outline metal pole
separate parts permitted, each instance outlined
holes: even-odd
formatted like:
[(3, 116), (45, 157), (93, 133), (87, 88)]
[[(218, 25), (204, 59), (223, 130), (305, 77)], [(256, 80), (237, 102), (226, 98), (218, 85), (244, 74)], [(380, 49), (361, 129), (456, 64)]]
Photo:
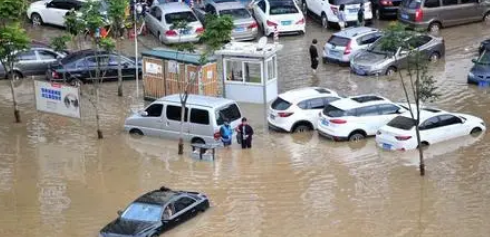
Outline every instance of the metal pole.
[(268, 127), (268, 120), (267, 115), (268, 117), (267, 111), (268, 113), (267, 106), (267, 73), (269, 73), (265, 70), (267, 69), (265, 62), (266, 64), (266, 60), (265, 55), (262, 59), (261, 67), (262, 73), (262, 78), (263, 96), (263, 102), (264, 120), (264, 130), (267, 131)]
[(135, 49), (135, 65), (136, 85), (136, 99), (140, 98), (139, 97), (139, 74), (138, 55), (138, 42), (137, 37), (138, 39), (137, 24), (137, 0), (134, 0), (134, 31)]

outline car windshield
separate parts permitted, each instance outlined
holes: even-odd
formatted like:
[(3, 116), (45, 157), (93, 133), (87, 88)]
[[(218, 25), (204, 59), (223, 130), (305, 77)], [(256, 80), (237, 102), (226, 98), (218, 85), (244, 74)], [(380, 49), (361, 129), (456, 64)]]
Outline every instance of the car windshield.
[(235, 104), (231, 104), (231, 105), (224, 107), (216, 111), (217, 125), (220, 125), (224, 124), (225, 119), (226, 120), (231, 122), (241, 118), (241, 114), (239, 109), (237, 105)]
[(332, 105), (328, 105), (324, 108), (323, 113), (324, 114), (329, 117), (337, 117), (350, 116), (351, 114), (351, 112), (350, 111), (346, 111)]
[(139, 203), (135, 202), (137, 203), (132, 203), (121, 215), (121, 219), (131, 220), (136, 221), (153, 222), (160, 221), (162, 217), (163, 209), (163, 207), (158, 205), (142, 203)]
[(165, 15), (165, 20), (168, 24), (172, 24), (176, 22), (193, 22), (197, 21), (197, 19), (193, 13), (189, 11), (185, 11), (187, 12), (178, 12), (170, 13)]
[(279, 97), (271, 104), (271, 108), (275, 110), (284, 110), (288, 109), (291, 105), (289, 102)]
[(387, 124), (388, 126), (404, 130), (409, 130), (413, 128), (415, 126), (416, 122), (414, 119), (408, 117), (402, 116), (397, 116)]
[(403, 0), (402, 6), (409, 9), (416, 9), (420, 8), (421, 4), (421, 0), (405, 0), (404, 2)]
[(486, 65), (490, 65), (490, 50), (484, 50), (483, 52), (474, 62), (478, 64)]
[(399, 47), (392, 46), (394, 47), (387, 47), (383, 46), (382, 40), (377, 40), (372, 46), (367, 49), (367, 51), (379, 54), (394, 54), (397, 52), (398, 48)]
[(298, 13), (299, 12), (297, 8), (295, 7), (294, 2), (290, 1), (271, 1), (270, 4), (270, 15), (292, 14)]
[(251, 16), (249, 12), (245, 9), (227, 9), (229, 10), (224, 10), (220, 11), (220, 15), (225, 16), (223, 15), (227, 15), (231, 17), (235, 20), (246, 19), (251, 18)]

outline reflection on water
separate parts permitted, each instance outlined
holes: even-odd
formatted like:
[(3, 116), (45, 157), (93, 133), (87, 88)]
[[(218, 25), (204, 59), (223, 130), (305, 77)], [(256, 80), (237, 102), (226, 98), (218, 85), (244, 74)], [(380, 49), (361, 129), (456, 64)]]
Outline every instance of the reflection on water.
[[(130, 97), (116, 97), (116, 83), (105, 83), (102, 87), (102, 128), (105, 134), (105, 140), (96, 141), (93, 109), (87, 101), (82, 101), (83, 116), (81, 121), (36, 112), (32, 100), (32, 81), (24, 81), (18, 90), (23, 125), (12, 124), (11, 100), (7, 81), (1, 81), (0, 89), (0, 181), (0, 236), (63, 236), (78, 237), (95, 236), (101, 227), (116, 217), (116, 213), (144, 192), (165, 185), (177, 189), (202, 191), (210, 196), (212, 207), (205, 213), (165, 234), (169, 236), (367, 236), (485, 237), (490, 233), (490, 211), (489, 150), (490, 138), (484, 134), (476, 138), (469, 136), (430, 146), (425, 152), (427, 171), (426, 177), (420, 178), (417, 171), (418, 152), (386, 152), (377, 148), (373, 139), (355, 143), (335, 143), (319, 137), (316, 133), (288, 134), (265, 131), (261, 105), (240, 105), (257, 132), (253, 149), (243, 151), (235, 144), (229, 149), (220, 149), (214, 162), (190, 158), (188, 145), (184, 156), (177, 156), (176, 142), (155, 138), (134, 139), (122, 133), (122, 125), (134, 100), (135, 84), (130, 81), (124, 83), (124, 89)], [(351, 74), (347, 68), (329, 64), (321, 65), (316, 76), (311, 75), (308, 60), (308, 48), (312, 39), (317, 38), (322, 46), (332, 32), (318, 28), (316, 23), (308, 22), (308, 36), (280, 37), (285, 49), (279, 55), (279, 91), (315, 84), (333, 89), (344, 95), (367, 93), (378, 93), (397, 101), (403, 97), (399, 81), (380, 77), (358, 77)], [(490, 122), (489, 90), (466, 85), (466, 74), (479, 41), (490, 37), (490, 32), (480, 24), (442, 30), (446, 40), (447, 54), (446, 59), (430, 66), (443, 96), (434, 105), (452, 111), (474, 114)], [(58, 34), (60, 30), (32, 28), (29, 33), (44, 38)], [(134, 45), (128, 41), (124, 47), (127, 54), (132, 54)], [(142, 45), (159, 45), (151, 40), (142, 39)]]

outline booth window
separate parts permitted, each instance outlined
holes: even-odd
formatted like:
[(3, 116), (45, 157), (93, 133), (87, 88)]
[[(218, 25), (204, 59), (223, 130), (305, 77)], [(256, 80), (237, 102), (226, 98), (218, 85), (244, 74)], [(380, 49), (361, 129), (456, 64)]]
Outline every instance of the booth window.
[(227, 80), (230, 81), (238, 81), (243, 82), (243, 72), (242, 63), (238, 61), (228, 60), (227, 59), (226, 64)]
[(267, 80), (277, 79), (276, 70), (276, 66), (275, 68), (276, 61), (274, 56), (273, 58), (269, 60), (266, 62), (267, 68), (267, 76), (268, 74)]
[(262, 74), (261, 71), (261, 67), (260, 63), (246, 62), (244, 62), (245, 82), (250, 83), (261, 83), (261, 78)]

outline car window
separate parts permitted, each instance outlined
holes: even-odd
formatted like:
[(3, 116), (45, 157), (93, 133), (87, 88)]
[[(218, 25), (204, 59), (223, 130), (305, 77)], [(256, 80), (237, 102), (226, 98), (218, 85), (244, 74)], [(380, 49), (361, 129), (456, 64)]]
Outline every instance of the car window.
[(375, 106), (365, 106), (367, 107), (363, 107), (356, 109), (356, 115), (359, 116), (374, 116), (379, 115), (379, 112), (377, 107)]
[(57, 55), (55, 53), (45, 50), (37, 50), (38, 55), (41, 60), (55, 60), (57, 59)]
[(375, 42), (380, 36), (380, 34), (370, 34), (365, 36), (364, 36), (358, 39), (358, 43), (361, 45), (371, 44)]
[(34, 51), (32, 50), (27, 50), (29, 51), (24, 51), (20, 52), (16, 55), (16, 59), (20, 61), (33, 61), (37, 60), (37, 57)]
[(416, 122), (414, 119), (408, 117), (402, 116), (397, 116), (388, 123), (387, 126), (405, 130), (409, 130), (411, 129), (415, 126)]
[(458, 4), (458, 0), (442, 0), (443, 6), (457, 5)]
[(405, 0), (404, 2), (403, 0), (402, 6), (409, 9), (419, 9), (421, 5), (421, 1), (419, 0)]
[(209, 113), (207, 110), (197, 109), (193, 108), (192, 110), (191, 108), (190, 121), (192, 123), (205, 125), (209, 125), (210, 121), (209, 117)]
[(160, 8), (156, 6), (157, 7), (153, 7), (150, 12), (151, 15), (159, 21), (163, 20), (162, 19), (162, 12)]
[(440, 121), (440, 126), (447, 126), (457, 124), (461, 124), (462, 122), (463, 121), (459, 118), (455, 116), (451, 115), (441, 115), (440, 117), (439, 115)]
[(145, 222), (154, 222), (159, 221), (161, 220), (162, 212), (163, 207), (159, 205), (144, 203), (134, 202), (136, 203), (133, 203), (122, 213), (120, 218), (126, 220)]
[(171, 217), (176, 213), (175, 210), (174, 205), (173, 203), (169, 203), (165, 208), (164, 213), (163, 212), (162, 218), (163, 220), (167, 220)]
[(285, 110), (289, 108), (292, 104), (289, 102), (285, 100), (280, 97), (279, 97), (275, 99), (271, 105), (271, 108), (275, 110)]
[(478, 3), (478, 0), (461, 0), (461, 4), (474, 4)]
[(424, 4), (424, 7), (429, 8), (435, 8), (440, 6), (440, 0), (426, 0)]
[(77, 69), (78, 68), (84, 68), (88, 67), (88, 64), (86, 59), (82, 59), (78, 60), (75, 64)]
[(171, 24), (175, 23), (176, 22), (196, 22), (197, 20), (197, 19), (193, 13), (189, 11), (185, 11), (183, 12), (179, 12), (169, 13), (165, 15), (165, 19), (166, 23)]
[(257, 6), (265, 13), (266, 9), (266, 5), (264, 0), (263, 0), (259, 2), (258, 2)]
[(294, 14), (299, 12), (295, 5), (293, 1), (271, 1), (270, 3), (269, 1), (270, 7), (269, 11), (270, 15), (275, 15), (290, 14)]
[(333, 45), (336, 46), (347, 46), (349, 44), (350, 40), (349, 38), (340, 37), (335, 35), (332, 35), (328, 41), (328, 43)]
[(147, 113), (148, 114), (147, 117), (160, 117), (162, 113), (163, 109), (163, 105), (161, 104), (152, 104), (145, 110)]
[(223, 16), (227, 15), (231, 17), (235, 20), (246, 19), (251, 18), (251, 16), (249, 12), (245, 9), (230, 9), (228, 10), (224, 10), (220, 11), (220, 15)]
[(176, 214), (177, 213), (188, 207), (194, 203), (197, 202), (193, 199), (188, 197), (183, 197), (175, 201), (174, 205), (175, 209)]
[[(166, 105), (166, 118), (170, 120), (181, 121), (181, 106)], [(185, 108), (184, 121), (187, 122), (188, 112), (188, 108)]]
[(437, 116), (428, 119), (424, 121), (420, 127), (420, 130), (432, 129), (438, 127), (439, 125), (439, 119)]
[(324, 108), (326, 104), (323, 98), (315, 98), (313, 99), (306, 100), (304, 101), (299, 103), (298, 106), (299, 107), (302, 109), (322, 109)]
[(50, 7), (59, 9), (64, 10), (70, 10), (75, 8), (75, 6), (72, 2), (68, 1), (52, 1), (50, 5)]
[(324, 108), (323, 113), (324, 114), (329, 117), (337, 117), (352, 116), (353, 114), (351, 110), (343, 110), (330, 104), (331, 105), (328, 105)]
[(205, 10), (207, 13), (216, 14), (216, 10), (214, 6), (210, 4), (209, 4), (207, 5), (206, 6)]
[(408, 40), (407, 44), (411, 46), (409, 47), (418, 48), (424, 45), (429, 42), (432, 38), (428, 36), (424, 35), (420, 36), (417, 36), (412, 38)]
[(359, 4), (365, 2), (364, 0), (329, 0), (329, 3), (332, 5), (340, 6), (342, 4), (346, 5), (355, 4)]
[[(109, 61), (108, 64), (110, 66), (118, 66), (118, 55), (110, 55)], [(133, 63), (126, 58), (122, 56), (121, 57), (121, 65), (122, 65), (126, 63), (132, 64)]]
[(383, 105), (378, 105), (379, 113), (382, 115), (387, 115), (396, 114), (398, 112), (400, 108), (394, 105), (388, 104), (381, 104)]
[(224, 124), (224, 121), (227, 120), (231, 122), (241, 118), (241, 114), (239, 109), (237, 105), (235, 104), (231, 104), (227, 106), (219, 109), (216, 112), (216, 119), (217, 125), (221, 125)]

